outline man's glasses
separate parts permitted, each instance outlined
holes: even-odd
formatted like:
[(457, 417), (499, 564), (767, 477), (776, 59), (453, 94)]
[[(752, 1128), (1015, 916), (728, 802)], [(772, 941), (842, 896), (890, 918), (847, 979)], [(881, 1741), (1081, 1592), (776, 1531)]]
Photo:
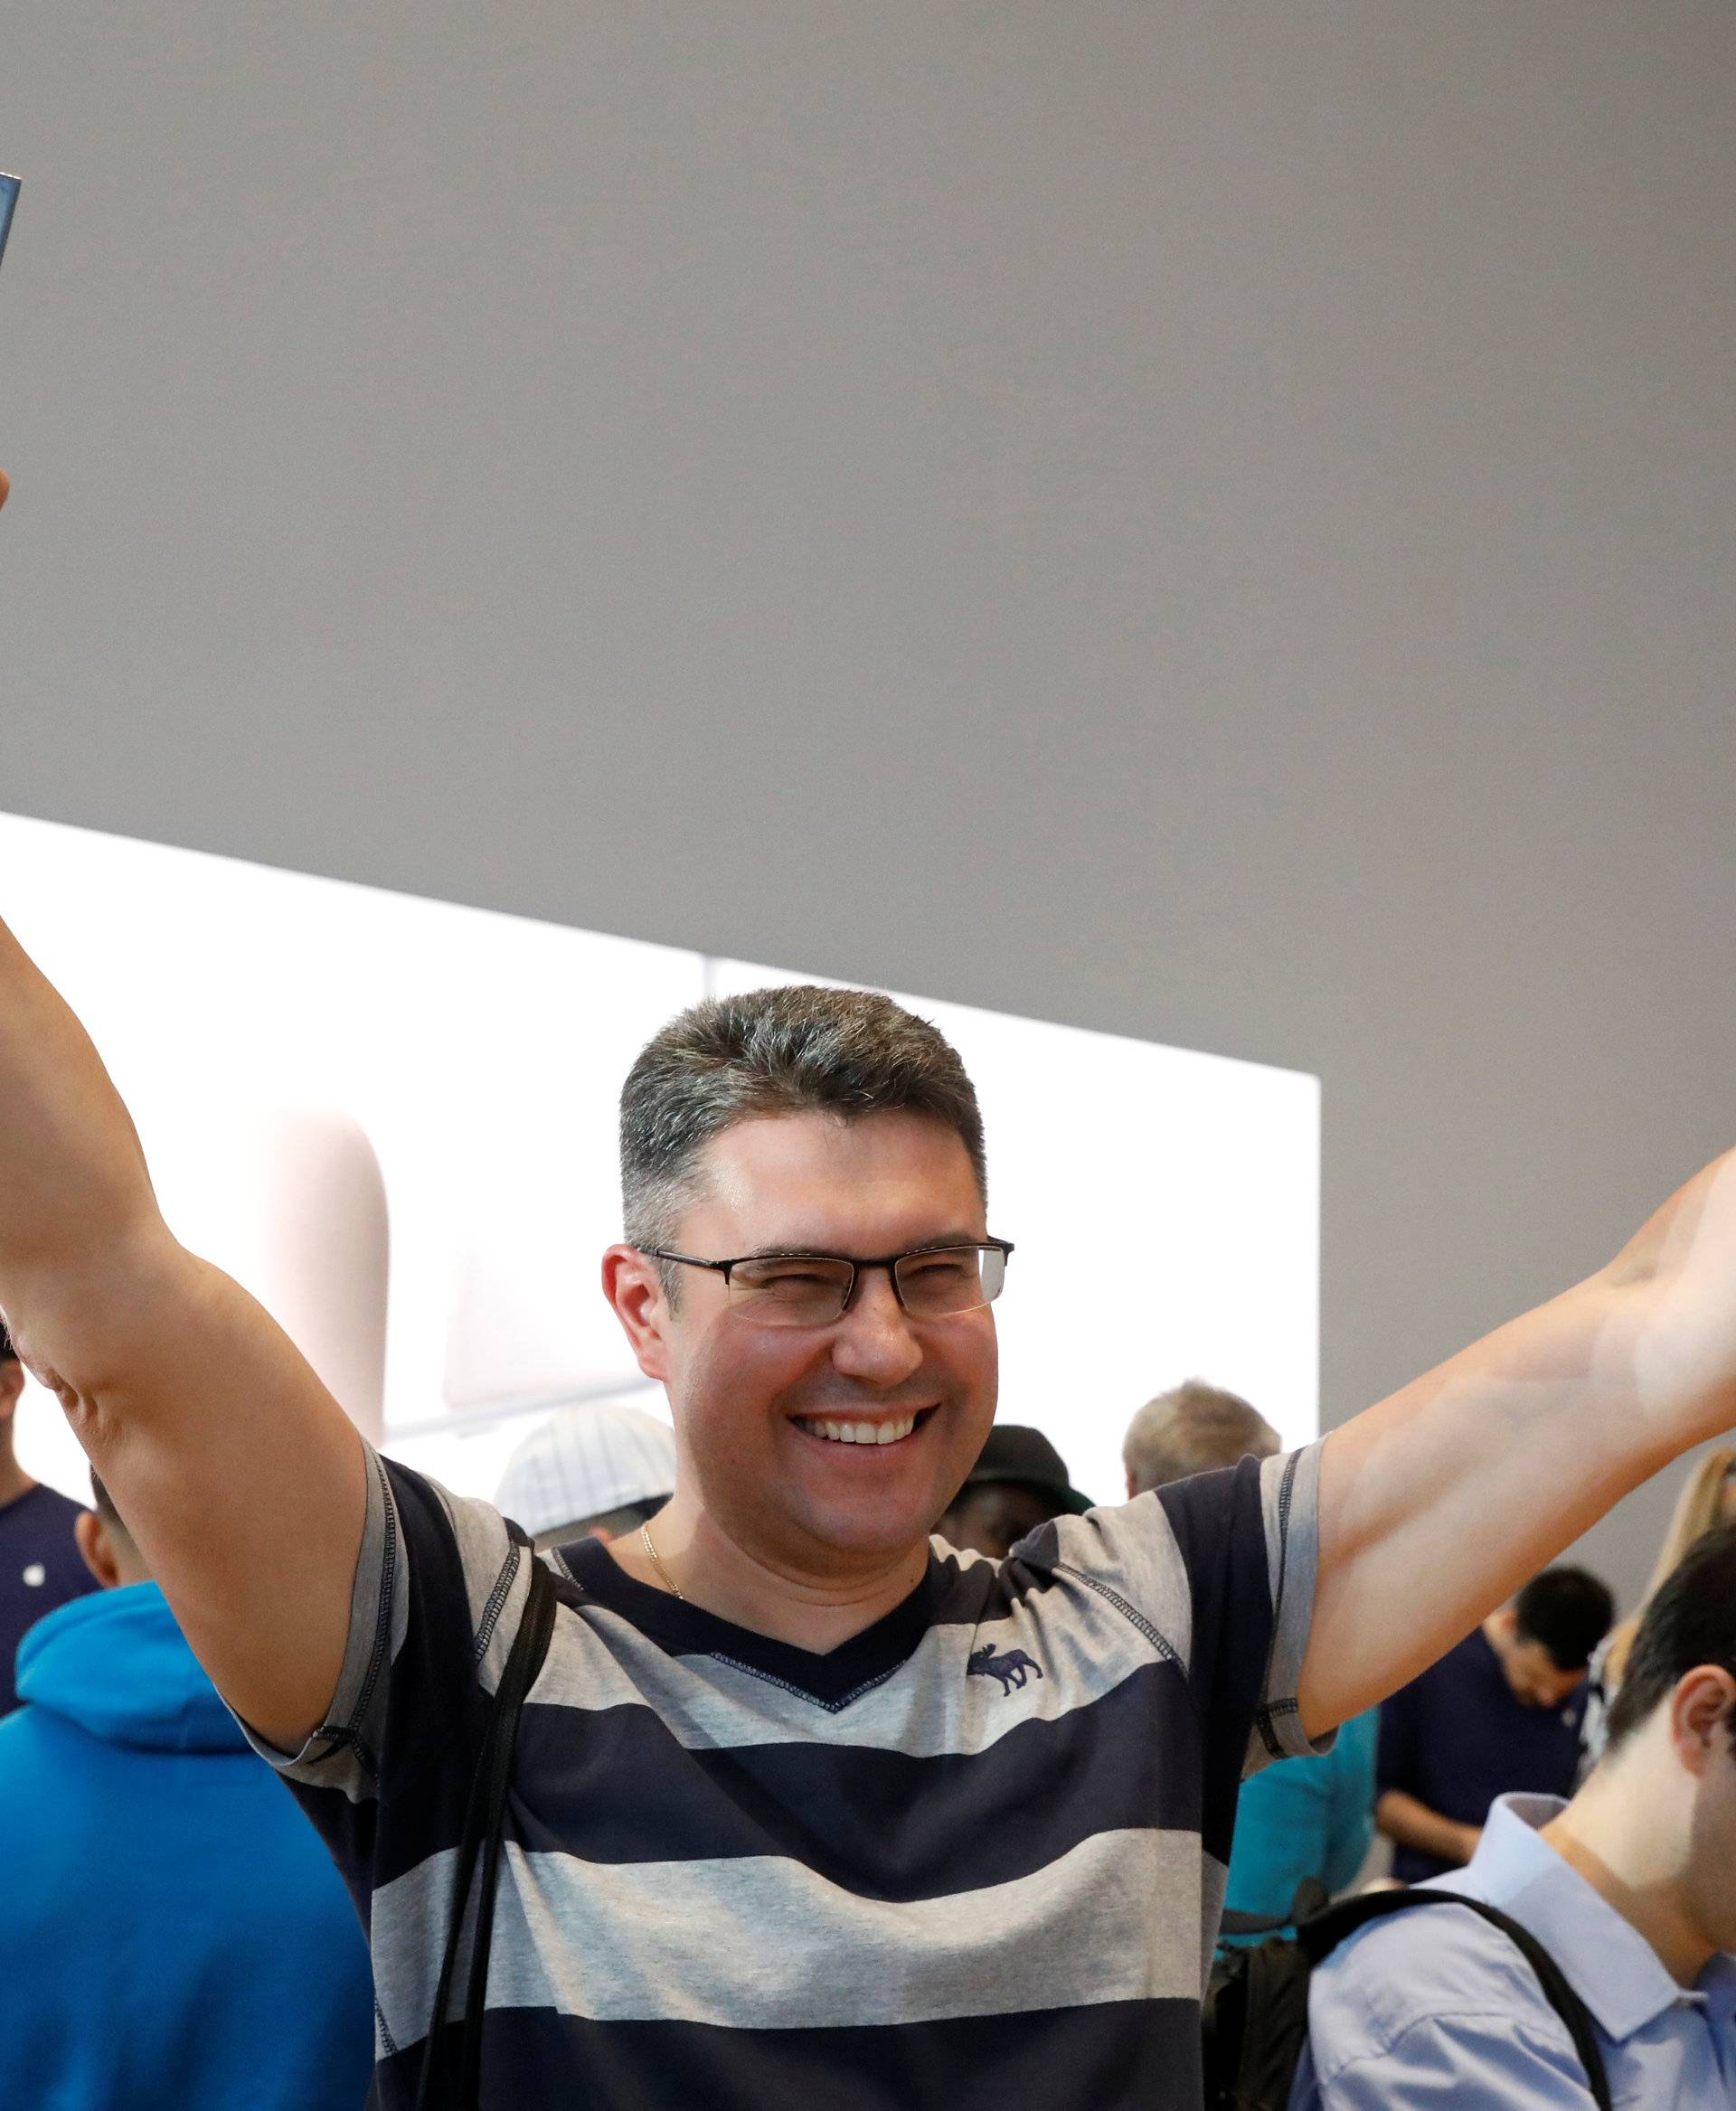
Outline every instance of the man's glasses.
[(913, 1318), (939, 1320), (990, 1305), (1000, 1295), (1013, 1243), (993, 1239), (983, 1242), (932, 1248), (869, 1260), (809, 1254), (763, 1255), (713, 1261), (666, 1249), (639, 1249), (649, 1258), (722, 1274), (730, 1307), (758, 1324), (797, 1327), (830, 1325), (843, 1317), (853, 1303), (861, 1276), (868, 1270), (887, 1269), (900, 1306)]

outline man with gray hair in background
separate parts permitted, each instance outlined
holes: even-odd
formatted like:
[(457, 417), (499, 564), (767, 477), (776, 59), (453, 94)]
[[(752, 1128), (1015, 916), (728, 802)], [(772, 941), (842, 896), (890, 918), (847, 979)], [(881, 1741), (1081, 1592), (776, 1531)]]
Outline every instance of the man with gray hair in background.
[(1128, 1499), (1196, 1474), (1236, 1465), (1244, 1456), (1264, 1460), (1283, 1448), (1279, 1436), (1245, 1399), (1194, 1377), (1151, 1399), (1135, 1414), (1124, 1440), (1123, 1453)]

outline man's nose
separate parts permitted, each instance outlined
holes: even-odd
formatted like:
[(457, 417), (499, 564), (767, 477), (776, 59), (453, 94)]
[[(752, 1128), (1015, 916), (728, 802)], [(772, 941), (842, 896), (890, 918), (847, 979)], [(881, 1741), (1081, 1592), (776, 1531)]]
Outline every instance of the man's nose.
[(838, 1323), (833, 1344), (833, 1363), (841, 1372), (882, 1386), (895, 1385), (913, 1374), (922, 1362), (923, 1350), (898, 1298), (888, 1271), (875, 1270), (861, 1274), (850, 1309)]

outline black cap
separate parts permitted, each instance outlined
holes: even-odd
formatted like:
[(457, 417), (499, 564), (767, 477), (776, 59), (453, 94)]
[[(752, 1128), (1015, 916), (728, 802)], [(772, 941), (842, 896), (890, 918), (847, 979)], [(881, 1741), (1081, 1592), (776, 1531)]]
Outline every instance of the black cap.
[(1050, 1440), (1038, 1429), (1025, 1426), (995, 1424), (966, 1481), (965, 1488), (988, 1484), (1014, 1483), (1035, 1487), (1053, 1500), (1057, 1513), (1080, 1514), (1094, 1507), (1090, 1498), (1071, 1487), (1065, 1464)]

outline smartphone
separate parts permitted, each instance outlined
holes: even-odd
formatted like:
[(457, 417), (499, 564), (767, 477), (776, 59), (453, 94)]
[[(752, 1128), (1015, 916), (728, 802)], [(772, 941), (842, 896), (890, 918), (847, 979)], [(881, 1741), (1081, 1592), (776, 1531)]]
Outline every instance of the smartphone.
[(19, 178), (0, 173), (0, 260), (4, 259), (7, 236), (21, 185)]

